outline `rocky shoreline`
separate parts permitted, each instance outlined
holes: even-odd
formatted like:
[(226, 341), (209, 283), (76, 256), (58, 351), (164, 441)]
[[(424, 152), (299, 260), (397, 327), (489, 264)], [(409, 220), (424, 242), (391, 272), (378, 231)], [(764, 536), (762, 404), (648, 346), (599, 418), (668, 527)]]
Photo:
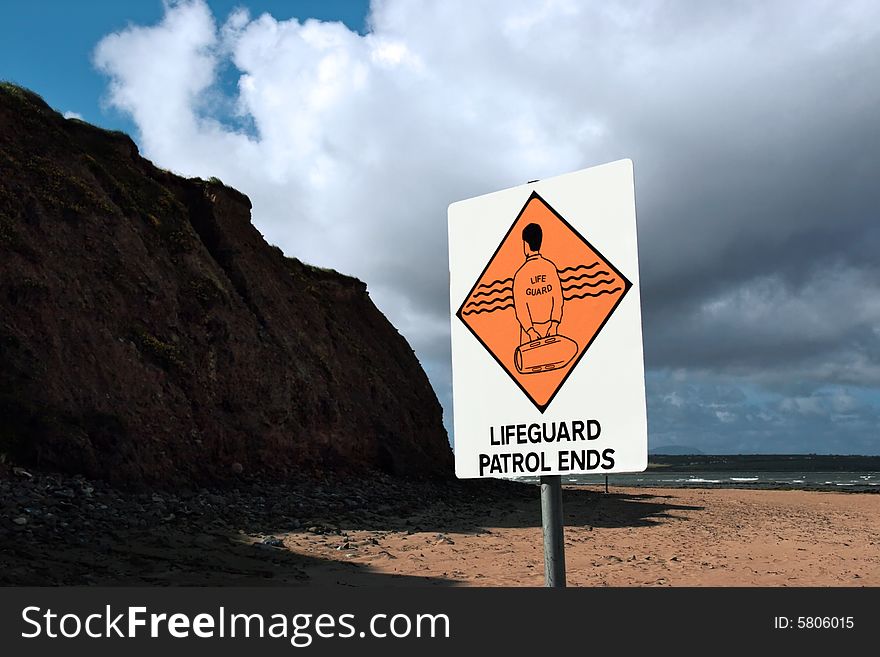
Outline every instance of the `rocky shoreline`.
[(243, 478), (233, 487), (170, 491), (125, 491), (86, 477), (34, 472), (18, 467), (5, 467), (0, 474), (0, 585), (274, 584), (310, 583), (309, 568), (317, 565), (287, 551), (281, 537), (303, 532), (325, 544), (351, 553), (360, 544), (376, 546), (388, 535), (435, 531), (441, 540), (449, 528), (479, 531), (477, 518), (485, 509), (510, 510), (522, 499), (536, 499), (536, 487), (496, 481), (408, 480), (381, 474), (343, 480), (329, 477), (269, 484)]

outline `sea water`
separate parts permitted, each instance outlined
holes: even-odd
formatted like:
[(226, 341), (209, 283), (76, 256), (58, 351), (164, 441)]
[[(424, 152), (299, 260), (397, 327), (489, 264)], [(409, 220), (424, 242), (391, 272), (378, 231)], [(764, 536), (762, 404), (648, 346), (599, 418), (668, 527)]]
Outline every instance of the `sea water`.
[[(701, 471), (673, 472), (658, 468), (639, 473), (607, 475), (609, 486), (630, 487), (661, 487), (678, 488), (682, 487), (731, 488), (784, 488), (806, 490), (828, 490), (862, 492), (880, 492), (880, 472), (797, 472)], [(605, 475), (571, 475), (562, 477), (562, 483), (573, 484), (605, 485)]]

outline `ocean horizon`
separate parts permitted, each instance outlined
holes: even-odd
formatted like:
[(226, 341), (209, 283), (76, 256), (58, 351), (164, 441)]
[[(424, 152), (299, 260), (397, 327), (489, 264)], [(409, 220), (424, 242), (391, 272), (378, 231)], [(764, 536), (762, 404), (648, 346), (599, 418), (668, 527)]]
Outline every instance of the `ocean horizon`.
[[(607, 478), (609, 487), (782, 489), (880, 493), (880, 456), (795, 454), (784, 455), (716, 455), (700, 454), (678, 455), (659, 455), (651, 454), (647, 471), (634, 473), (615, 473), (567, 474), (562, 476), (562, 484), (591, 485), (604, 486)], [(523, 482), (537, 483), (539, 478), (533, 476), (516, 479)]]
[[(730, 471), (722, 472), (715, 470), (677, 472), (650, 469), (642, 473), (614, 474), (608, 475), (609, 487), (684, 488), (728, 488), (813, 490), (880, 493), (880, 472), (845, 471), (807, 472)], [(605, 475), (575, 475), (562, 477), (563, 484), (596, 485), (605, 485)]]

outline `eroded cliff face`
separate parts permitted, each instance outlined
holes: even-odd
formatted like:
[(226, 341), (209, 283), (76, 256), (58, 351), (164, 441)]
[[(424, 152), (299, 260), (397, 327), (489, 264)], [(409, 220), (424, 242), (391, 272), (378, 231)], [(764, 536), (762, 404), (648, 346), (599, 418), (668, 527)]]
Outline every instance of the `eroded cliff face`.
[(411, 348), (371, 301), (362, 281), (306, 265), (269, 245), (251, 223), (248, 197), (214, 180), (184, 179), (151, 165), (127, 136), (61, 117), (34, 94), (10, 85), (0, 85), (0, 451), (16, 462), (104, 478), (116, 484), (187, 484), (236, 477), (237, 471), (269, 478), (296, 476), (305, 472), (373, 469), (416, 475), (452, 476), (452, 456), (441, 420), (441, 407)]

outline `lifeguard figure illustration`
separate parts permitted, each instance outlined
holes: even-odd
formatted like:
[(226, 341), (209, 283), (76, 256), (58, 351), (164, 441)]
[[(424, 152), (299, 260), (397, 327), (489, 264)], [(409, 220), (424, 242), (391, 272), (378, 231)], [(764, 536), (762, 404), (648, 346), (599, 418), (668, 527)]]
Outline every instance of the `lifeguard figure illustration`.
[(543, 239), (543, 231), (538, 223), (530, 223), (522, 230), (523, 246), (525, 262), (514, 275), (513, 292), (516, 317), (521, 327), (520, 345), (551, 335), (556, 335), (562, 318), (563, 299), (561, 285), (555, 264), (541, 255), (540, 251)]
[(522, 231), (524, 262), (513, 277), (513, 298), (516, 317), (520, 325), (520, 346), (514, 351), (514, 364), (520, 373), (535, 373), (554, 370), (566, 366), (578, 351), (578, 346), (573, 340), (558, 334), (559, 326), (562, 321), (564, 300), (562, 285), (556, 265), (541, 254), (544, 233), (538, 223), (529, 223)]

